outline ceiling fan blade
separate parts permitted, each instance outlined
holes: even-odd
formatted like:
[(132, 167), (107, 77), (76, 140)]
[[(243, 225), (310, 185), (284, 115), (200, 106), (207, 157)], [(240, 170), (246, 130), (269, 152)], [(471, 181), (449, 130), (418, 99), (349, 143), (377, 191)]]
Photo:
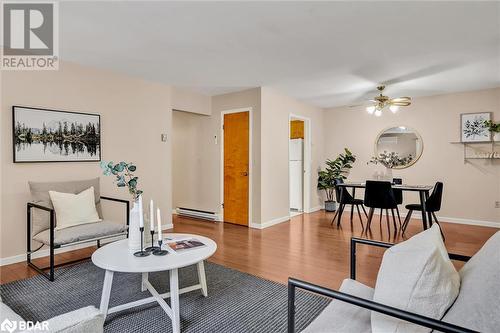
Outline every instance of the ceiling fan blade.
[(411, 100), (411, 97), (397, 97), (399, 98), (394, 98), (390, 100), (392, 101), (407, 101)]
[(402, 102), (404, 101), (396, 102), (390, 101), (389, 103), (390, 105), (403, 106), (407, 106), (411, 105), (411, 102), (410, 101)]

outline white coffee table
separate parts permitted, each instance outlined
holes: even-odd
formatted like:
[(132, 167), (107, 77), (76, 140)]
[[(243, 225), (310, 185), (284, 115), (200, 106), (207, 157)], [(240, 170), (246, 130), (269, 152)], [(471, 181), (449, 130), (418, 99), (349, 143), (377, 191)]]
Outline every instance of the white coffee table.
[[(146, 257), (136, 257), (129, 251), (127, 239), (118, 241), (105, 245), (94, 252), (92, 256), (92, 262), (97, 266), (105, 270), (105, 275), (100, 306), (100, 310), (105, 316), (109, 313), (113, 313), (138, 306), (156, 301), (172, 320), (173, 333), (180, 333), (179, 295), (195, 290), (201, 289), (203, 295), (207, 297), (207, 286), (204, 265), (203, 261), (212, 255), (216, 251), (217, 245), (213, 240), (203, 236), (186, 234), (164, 234), (164, 243), (168, 242), (167, 238), (174, 239), (196, 238), (205, 244), (205, 246), (176, 253), (171, 252), (164, 256), (151, 255)], [(142, 291), (148, 290), (153, 296), (146, 298), (109, 308), (109, 302), (114, 272), (142, 273)], [(197, 264), (199, 283), (195, 285), (179, 289), (178, 274), (178, 268)], [(148, 272), (168, 271), (170, 279), (170, 291), (163, 294), (158, 293), (148, 280)], [(171, 298), (171, 307), (166, 303), (164, 298)]]

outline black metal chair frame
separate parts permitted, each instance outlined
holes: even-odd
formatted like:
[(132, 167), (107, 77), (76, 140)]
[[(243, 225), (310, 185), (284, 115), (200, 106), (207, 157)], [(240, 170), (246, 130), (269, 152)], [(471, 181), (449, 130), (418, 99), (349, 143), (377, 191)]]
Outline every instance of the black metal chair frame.
[[(476, 331), (414, 313), (389, 306), (345, 293), (329, 289), (297, 279), (289, 278), (288, 283), (288, 333), (295, 333), (295, 308), (296, 288), (319, 294), (328, 297), (357, 306), (403, 320), (438, 331), (446, 333), (478, 333)], [(362, 244), (385, 248), (393, 246), (394, 244), (371, 240), (358, 238), (351, 238), (350, 259), (350, 278), (355, 280), (356, 274), (356, 244)], [(467, 262), (471, 257), (449, 253), (450, 259)]]
[[(47, 207), (31, 202), (27, 202), (27, 265), (32, 268), (45, 277), (50, 281), (54, 281), (54, 271), (56, 267), (77, 263), (89, 259), (89, 257), (79, 259), (55, 265), (54, 254), (55, 249), (64, 247), (60, 245), (54, 245), (55, 231), (55, 209)], [(43, 210), (49, 212), (50, 216), (49, 221), (49, 266), (45, 267), (39, 267), (32, 262), (32, 254), (41, 249), (43, 245), (33, 251), (31, 248), (32, 237), (31, 228), (31, 213), (33, 208)], [(66, 244), (64, 246), (73, 245), (96, 241), (99, 248), (100, 246), (100, 241), (104, 239), (125, 235), (128, 237), (128, 231), (125, 233), (115, 234)], [(125, 204), (126, 212), (126, 224), (129, 225), (129, 208), (130, 204), (128, 200), (114, 198), (102, 196), (99, 199), (123, 203)], [(49, 273), (44, 272), (48, 269)]]
[[(350, 205), (351, 207), (350, 216), (350, 220), (351, 224), (353, 220), (354, 208), (355, 206), (360, 220), (360, 222), (363, 230), (365, 229), (359, 207), (360, 205), (362, 209), (366, 218), (368, 218), (368, 215), (363, 204), (354, 203), (348, 204), (350, 203), (342, 203), (344, 196), (344, 191), (347, 191), (347, 189), (343, 187), (340, 187), (339, 190), (339, 207), (336, 212), (331, 222), (332, 226), (334, 222), (338, 215), (337, 227), (340, 227), (341, 220), (341, 216), (343, 213), (346, 205)], [(357, 200), (355, 198), (355, 192), (356, 188), (354, 188), (353, 187), (351, 197), (352, 195), (353, 200)]]

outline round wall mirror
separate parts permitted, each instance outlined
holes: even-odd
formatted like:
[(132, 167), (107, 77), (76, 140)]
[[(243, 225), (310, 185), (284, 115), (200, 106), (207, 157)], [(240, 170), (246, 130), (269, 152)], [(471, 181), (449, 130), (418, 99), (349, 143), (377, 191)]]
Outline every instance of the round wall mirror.
[(375, 155), (372, 161), (374, 160), (388, 168), (397, 169), (404, 169), (414, 164), (421, 156), (423, 149), (423, 142), (421, 136), (414, 129), (404, 126), (398, 126), (385, 129), (378, 135), (375, 144)]

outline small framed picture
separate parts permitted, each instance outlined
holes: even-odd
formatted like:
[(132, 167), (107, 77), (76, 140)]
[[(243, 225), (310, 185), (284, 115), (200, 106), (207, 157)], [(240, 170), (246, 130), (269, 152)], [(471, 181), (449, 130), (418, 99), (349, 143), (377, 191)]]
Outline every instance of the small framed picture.
[(101, 161), (101, 132), (100, 115), (84, 113), (63, 111), (19, 106), (13, 106), (13, 155), (14, 163), (51, 162), (64, 162)]
[(492, 112), (484, 112), (480, 113), (467, 113), (461, 114), (461, 142), (478, 142), (491, 141), (491, 134), (488, 128), (485, 124), (485, 121), (491, 120)]

